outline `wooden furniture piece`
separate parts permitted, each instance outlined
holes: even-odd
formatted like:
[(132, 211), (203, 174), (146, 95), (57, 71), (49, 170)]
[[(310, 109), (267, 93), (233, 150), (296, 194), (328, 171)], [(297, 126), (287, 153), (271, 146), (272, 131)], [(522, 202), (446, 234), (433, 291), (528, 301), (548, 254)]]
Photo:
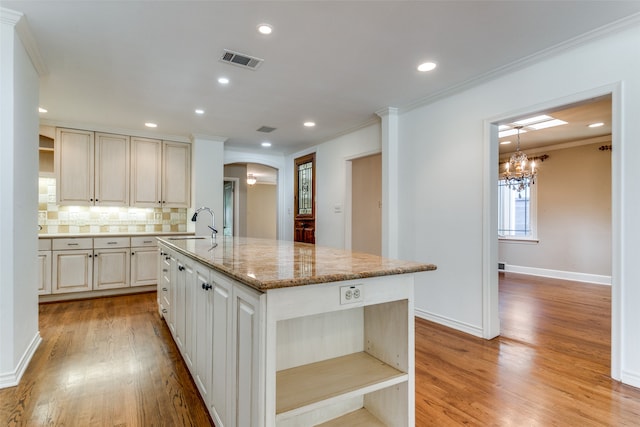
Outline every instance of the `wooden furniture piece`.
[(331, 425), (344, 425), (361, 420), (369, 425), (414, 426), (414, 354), (413, 273), (436, 269), (433, 265), (385, 259), (380, 257), (299, 243), (261, 239), (224, 237), (213, 241), (209, 238), (178, 238), (159, 238), (159, 252), (164, 258), (159, 274), (165, 274), (159, 289), (159, 310), (164, 317), (216, 426), (256, 427)]

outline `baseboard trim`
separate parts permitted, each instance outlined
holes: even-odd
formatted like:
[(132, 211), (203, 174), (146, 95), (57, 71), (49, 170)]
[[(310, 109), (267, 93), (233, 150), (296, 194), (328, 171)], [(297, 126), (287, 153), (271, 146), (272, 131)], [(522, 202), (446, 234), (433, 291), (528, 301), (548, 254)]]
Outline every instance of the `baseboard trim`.
[(605, 285), (611, 286), (611, 276), (607, 276), (575, 272), (557, 270), (529, 267), (505, 264), (503, 271), (551, 278), (589, 283)]
[(621, 378), (621, 382), (628, 385), (638, 388), (640, 388), (640, 375), (639, 373), (635, 373), (623, 370), (622, 373)]
[(414, 311), (415, 316), (429, 321), (461, 331), (481, 338), (483, 337), (483, 333), (482, 329), (472, 325), (442, 316), (438, 315), (416, 308)]
[(16, 386), (19, 382), (31, 360), (35, 352), (42, 341), (39, 331), (37, 331), (15, 369), (13, 371), (5, 373), (0, 373), (0, 389)]

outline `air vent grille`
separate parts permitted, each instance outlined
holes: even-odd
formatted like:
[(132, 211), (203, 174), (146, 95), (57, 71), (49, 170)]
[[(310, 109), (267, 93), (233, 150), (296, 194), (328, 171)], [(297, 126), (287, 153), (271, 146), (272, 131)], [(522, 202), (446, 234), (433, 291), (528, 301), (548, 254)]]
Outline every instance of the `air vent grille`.
[(224, 49), (224, 53), (220, 59), (223, 62), (242, 67), (247, 68), (254, 70), (262, 64), (263, 60), (259, 58)]
[(275, 127), (265, 126), (264, 125), (257, 129), (258, 133), (259, 132), (269, 133), (277, 129)]

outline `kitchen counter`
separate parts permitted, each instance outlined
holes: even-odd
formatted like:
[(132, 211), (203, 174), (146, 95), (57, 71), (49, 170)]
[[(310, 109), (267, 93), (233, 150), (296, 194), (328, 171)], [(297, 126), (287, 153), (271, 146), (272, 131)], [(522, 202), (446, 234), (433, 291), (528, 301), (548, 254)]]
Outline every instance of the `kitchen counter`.
[(211, 237), (179, 240), (173, 240), (169, 237), (157, 239), (167, 246), (247, 285), (260, 291), (279, 288), (401, 274), (435, 270), (436, 265), (389, 259), (378, 256), (296, 242), (251, 238), (218, 237), (213, 248)]
[(377, 256), (295, 242), (250, 238), (159, 236), (158, 307), (216, 425), (240, 427), (274, 427), (324, 425), (354, 425), (357, 418), (362, 425), (383, 425), (391, 427), (409, 427), (415, 425), (414, 322), (414, 273), (436, 269), (436, 265), (389, 259)]
[(111, 237), (134, 237), (141, 236), (139, 237), (150, 236), (168, 236), (193, 235), (193, 232), (117, 232), (115, 233), (107, 232), (101, 233), (76, 233), (78, 234), (66, 233), (38, 234), (38, 238), (44, 239), (45, 238), (51, 239), (56, 238), (78, 238)]

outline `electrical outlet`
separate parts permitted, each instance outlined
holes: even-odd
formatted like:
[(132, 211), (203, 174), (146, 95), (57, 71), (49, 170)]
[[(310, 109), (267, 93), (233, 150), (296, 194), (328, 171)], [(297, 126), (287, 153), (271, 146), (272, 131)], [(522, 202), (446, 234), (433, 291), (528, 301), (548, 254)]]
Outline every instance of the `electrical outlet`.
[(362, 302), (363, 300), (363, 292), (362, 285), (353, 285), (351, 286), (346, 286), (340, 287), (340, 305)]

